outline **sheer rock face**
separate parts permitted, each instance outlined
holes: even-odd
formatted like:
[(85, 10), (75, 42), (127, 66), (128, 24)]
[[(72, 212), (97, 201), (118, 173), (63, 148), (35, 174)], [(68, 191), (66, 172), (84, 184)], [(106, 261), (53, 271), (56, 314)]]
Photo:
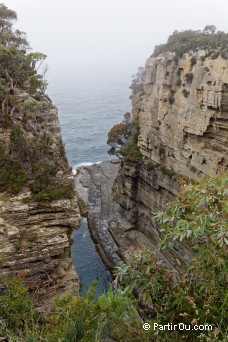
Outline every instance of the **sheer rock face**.
[(119, 168), (119, 162), (115, 160), (110, 161), (105, 161), (101, 163), (88, 166), (83, 166), (78, 169), (75, 178), (75, 187), (79, 205), (82, 213), (87, 216), (90, 229), (93, 239), (100, 254), (106, 266), (111, 269), (119, 262), (126, 259), (132, 252), (135, 248), (142, 246), (152, 247), (150, 241), (137, 229), (133, 229), (128, 217), (125, 214), (125, 209), (115, 202), (112, 197), (114, 187), (116, 183), (116, 178)]
[[(159, 228), (153, 218), (153, 213), (159, 210), (165, 210), (167, 203), (178, 192), (178, 183), (176, 179), (181, 175), (196, 179), (206, 175), (215, 175), (226, 170), (228, 165), (228, 61), (221, 58), (213, 59), (203, 57), (205, 53), (201, 51), (194, 55), (196, 63), (191, 62), (192, 55), (185, 54), (179, 61), (173, 53), (166, 53), (154, 58), (147, 59), (145, 69), (141, 75), (141, 91), (133, 93), (132, 100), (132, 115), (139, 120), (140, 132), (138, 143), (142, 156), (142, 163), (123, 162), (119, 172), (118, 180), (115, 195), (116, 200), (125, 210), (125, 215), (132, 224), (152, 241), (155, 249), (160, 237)], [(163, 258), (177, 269), (192, 255), (188, 247), (182, 244), (170, 250), (163, 251)]]
[(70, 250), (70, 242), (71, 230), (78, 225), (79, 218), (77, 210), (77, 204), (75, 200), (65, 199), (56, 201), (43, 205), (39, 205), (35, 203), (23, 204), (23, 200), (28, 194), (27, 192), (15, 197), (10, 197), (3, 194), (0, 195), (0, 241), (1, 261), (0, 265), (1, 273), (1, 279), (21, 276), (25, 277), (25, 281), (28, 286), (36, 291), (38, 299), (51, 296), (57, 293), (63, 293), (69, 290), (74, 293), (78, 293), (79, 285), (78, 278), (75, 271), (72, 266)]
[(145, 73), (142, 79), (144, 93), (133, 96), (133, 115), (139, 118), (141, 133), (139, 139), (139, 146), (144, 158), (162, 164), (180, 174), (194, 178), (204, 175), (213, 175), (226, 169), (228, 162), (228, 146), (227, 141), (228, 131), (228, 61), (220, 57), (214, 60), (208, 58), (204, 59), (200, 53), (195, 56), (197, 62), (192, 67), (191, 56), (186, 55), (177, 61), (174, 54), (168, 53), (155, 58), (151, 58), (146, 62)]
[[(2, 280), (5, 278), (20, 277), (24, 278), (25, 283), (34, 291), (38, 306), (43, 307), (47, 306), (50, 300), (57, 294), (63, 294), (69, 291), (74, 294), (78, 294), (79, 290), (79, 280), (76, 272), (72, 264), (70, 246), (72, 242), (71, 234), (73, 229), (79, 226), (80, 222), (80, 216), (76, 198), (71, 199), (65, 198), (41, 204), (31, 200), (31, 193), (26, 185), (17, 196), (7, 192), (0, 192), (0, 291), (4, 288)], [(55, 108), (47, 97), (43, 97), (42, 101), (47, 103), (47, 108), (41, 112), (32, 113), (28, 115), (26, 124), (23, 127), (19, 113), (13, 113), (13, 123), (23, 130), (25, 136), (30, 137), (40, 136), (43, 134), (51, 138), (52, 143), (49, 150), (50, 154), (64, 166), (61, 170), (56, 170), (56, 177), (59, 183), (63, 185), (66, 180), (71, 181), (73, 187), (73, 177), (66, 163), (67, 163), (64, 153), (60, 150), (61, 142), (61, 132), (56, 108)], [(0, 131), (0, 141), (6, 152), (9, 147), (10, 128), (6, 129), (1, 128)]]

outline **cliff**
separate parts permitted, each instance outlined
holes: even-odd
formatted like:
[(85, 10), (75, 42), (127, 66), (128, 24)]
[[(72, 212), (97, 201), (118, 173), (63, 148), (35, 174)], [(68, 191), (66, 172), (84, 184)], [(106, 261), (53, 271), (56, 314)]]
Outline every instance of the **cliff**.
[[(132, 102), (132, 110), (133, 118), (139, 121), (140, 133), (138, 140), (138, 144), (142, 157), (141, 162), (127, 161), (122, 161), (115, 187), (115, 199), (124, 210), (124, 216), (132, 225), (132, 229), (137, 229), (145, 235), (152, 243), (155, 250), (160, 238), (159, 227), (153, 218), (155, 212), (159, 210), (165, 210), (168, 203), (178, 191), (178, 182), (185, 177), (192, 179), (196, 179), (206, 175), (215, 175), (226, 170), (228, 165), (228, 67), (228, 60), (218, 56), (214, 58), (207, 56), (207, 52), (202, 49), (195, 52), (189, 52), (180, 57), (174, 52), (165, 52), (155, 57), (150, 57), (147, 61), (145, 67), (138, 75), (137, 84), (133, 87)], [(180, 270), (192, 253), (188, 246), (176, 244), (171, 250), (163, 250), (162, 257), (175, 268)]]
[(202, 51), (194, 55), (196, 64), (192, 65), (192, 55), (186, 54), (177, 61), (174, 53), (165, 53), (156, 58), (150, 58), (146, 63), (144, 75), (142, 79), (143, 94), (138, 93), (133, 96), (133, 116), (138, 116), (140, 127), (139, 147), (144, 158), (163, 165), (179, 174), (183, 174), (192, 178), (199, 177), (203, 175), (213, 175), (226, 169), (227, 165), (227, 132), (228, 98), (228, 61), (219, 56), (217, 59), (205, 58)]
[(118, 160), (106, 161), (88, 166), (83, 166), (78, 169), (75, 178), (75, 185), (76, 193), (80, 209), (82, 215), (87, 216), (89, 228), (97, 249), (101, 256), (106, 267), (111, 269), (122, 260), (126, 259), (135, 248), (142, 246), (152, 247), (151, 242), (135, 227), (127, 219), (124, 208), (113, 200), (113, 193), (120, 165)]
[(78, 293), (79, 281), (72, 264), (70, 252), (71, 236), (72, 229), (78, 226), (80, 221), (80, 216), (73, 187), (72, 173), (67, 161), (61, 137), (61, 133), (57, 110), (45, 92), (47, 85), (45, 78), (46, 69), (43, 65), (46, 55), (39, 52), (32, 52), (24, 32), (14, 28), (13, 24), (17, 19), (16, 12), (7, 8), (4, 4), (0, 4), (0, 292), (4, 291), (5, 283), (4, 279), (18, 277), (22, 278), (31, 291), (35, 294), (37, 304), (41, 307), (48, 305), (48, 301), (58, 292), (62, 294), (69, 290), (74, 293)]
[(72, 175), (65, 156), (61, 138), (61, 132), (57, 112), (50, 99), (46, 95), (32, 96), (20, 89), (15, 89), (9, 103), (12, 109), (9, 119), (6, 125), (2, 112), (0, 131), (0, 254), (0, 277), (1, 289), (4, 289), (3, 278), (21, 277), (34, 293), (38, 305), (43, 306), (47, 304), (48, 300), (58, 293), (62, 294), (68, 291), (77, 294), (79, 289), (79, 281), (76, 273), (72, 265), (70, 250), (72, 230), (79, 225), (80, 216), (74, 193)]
[[(206, 51), (202, 50), (194, 53), (190, 52), (178, 58), (176, 52), (165, 52), (155, 57), (149, 58), (144, 69), (141, 69), (132, 85), (132, 101), (133, 131), (139, 123), (139, 135), (137, 141), (140, 153), (132, 143), (126, 148), (127, 154), (121, 162), (118, 171), (118, 164), (108, 162), (81, 168), (75, 178), (76, 190), (82, 213), (88, 216), (88, 220), (93, 237), (106, 265), (113, 267), (119, 259), (125, 259), (137, 247), (144, 246), (152, 248), (171, 267), (180, 272), (194, 253), (186, 243), (177, 243), (172, 248), (158, 251), (157, 246), (161, 238), (160, 228), (154, 218), (154, 214), (161, 210), (165, 211), (169, 202), (179, 190), (179, 186), (186, 178), (193, 180), (206, 175), (214, 175), (227, 170), (228, 156), (227, 131), (228, 97), (227, 89), (228, 79), (227, 67), (228, 61), (220, 56), (216, 58), (206, 57)], [(122, 131), (126, 134), (128, 123), (125, 119), (122, 124), (117, 124), (109, 134), (109, 142), (114, 143), (120, 139)], [(115, 141), (115, 133), (119, 133)]]

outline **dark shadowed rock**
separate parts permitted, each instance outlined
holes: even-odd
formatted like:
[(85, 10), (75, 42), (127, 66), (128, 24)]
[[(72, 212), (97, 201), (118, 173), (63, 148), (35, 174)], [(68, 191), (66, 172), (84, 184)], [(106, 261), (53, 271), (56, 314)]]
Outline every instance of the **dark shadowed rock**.
[(113, 190), (120, 165), (118, 161), (106, 161), (99, 164), (94, 164), (90, 166), (85, 166), (79, 168), (75, 177), (75, 182), (76, 192), (81, 211), (84, 215), (87, 214), (90, 229), (97, 248), (107, 266), (112, 268), (116, 263), (124, 259), (128, 256), (129, 252), (140, 245), (152, 246), (149, 241), (139, 230), (133, 228), (131, 222), (128, 222), (123, 209), (120, 205), (113, 201)]

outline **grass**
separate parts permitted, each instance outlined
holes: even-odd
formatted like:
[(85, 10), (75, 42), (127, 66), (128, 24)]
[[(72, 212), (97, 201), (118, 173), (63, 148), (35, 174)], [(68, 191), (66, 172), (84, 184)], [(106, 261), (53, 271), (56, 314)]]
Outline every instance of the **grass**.
[(162, 172), (162, 173), (175, 180), (179, 179), (178, 178), (178, 175), (177, 174), (173, 169), (169, 169), (164, 166), (161, 166), (160, 169)]
[(48, 202), (65, 198), (71, 199), (74, 198), (75, 194), (74, 190), (73, 189), (72, 184), (67, 184), (65, 185), (53, 185), (48, 187), (48, 188), (37, 193), (32, 195), (32, 199), (33, 199), (38, 202)]
[(149, 161), (146, 166), (147, 167), (147, 171), (151, 171), (155, 169), (156, 167), (156, 165), (151, 161)]
[(3, 146), (0, 143), (0, 191), (7, 191), (13, 194), (17, 194), (26, 186), (32, 191), (32, 199), (38, 202), (44, 202), (51, 201), (63, 198), (74, 198), (74, 193), (73, 186), (70, 180), (56, 180), (56, 173), (60, 170), (67, 172), (68, 168), (63, 145), (59, 144), (59, 157), (55, 156), (52, 151), (52, 139), (44, 135), (38, 138), (28, 138), (27, 134), (21, 129), (17, 127), (14, 127), (11, 132), (10, 139), (10, 153), (6, 153)]

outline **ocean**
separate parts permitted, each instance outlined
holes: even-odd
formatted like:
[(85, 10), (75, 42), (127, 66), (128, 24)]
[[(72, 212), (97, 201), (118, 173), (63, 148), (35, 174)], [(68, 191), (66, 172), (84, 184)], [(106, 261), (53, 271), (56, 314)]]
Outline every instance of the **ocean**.
[(69, 162), (73, 168), (77, 167), (81, 163), (92, 163), (109, 159), (110, 157), (107, 152), (109, 146), (106, 144), (108, 132), (113, 125), (122, 121), (123, 115), (126, 111), (130, 111), (130, 91), (129, 87), (131, 83), (131, 71), (124, 68), (117, 70), (101, 69), (77, 69), (69, 74), (61, 72), (50, 77), (48, 93), (58, 109), (64, 143)]
[[(78, 166), (103, 161), (112, 158), (108, 154), (107, 136), (108, 132), (113, 125), (122, 121), (124, 112), (130, 111), (131, 106), (129, 98), (132, 70), (129, 68), (121, 68), (117, 69), (109, 68), (84, 68), (79, 69), (71, 69), (70, 73), (65, 70), (60, 70), (50, 75), (49, 80), (48, 93), (58, 110), (62, 133), (62, 136), (68, 160), (74, 171)], [(73, 231), (72, 259), (82, 284), (80, 292), (83, 296), (87, 291), (89, 286), (93, 280), (97, 280), (97, 295), (106, 290), (110, 284), (111, 278), (97, 252), (89, 232), (86, 220), (83, 218), (80, 228)]]

